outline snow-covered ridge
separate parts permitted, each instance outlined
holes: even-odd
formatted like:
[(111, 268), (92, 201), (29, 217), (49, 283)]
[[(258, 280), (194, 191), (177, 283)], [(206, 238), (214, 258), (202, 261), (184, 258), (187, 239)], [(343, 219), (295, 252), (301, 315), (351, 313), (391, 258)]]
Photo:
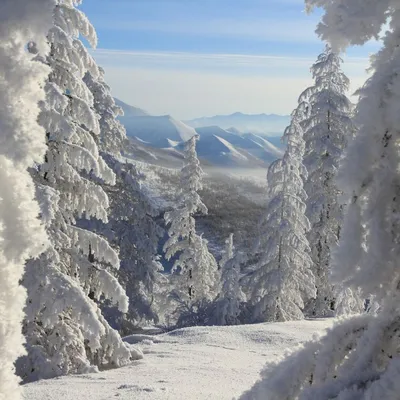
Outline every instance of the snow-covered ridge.
[(247, 157), (246, 157), (235, 149), (233, 145), (231, 144), (226, 140), (216, 135), (214, 135), (215, 137), (216, 138), (225, 146), (234, 157), (237, 157), (242, 159), (247, 160)]
[(277, 157), (281, 157), (283, 154), (283, 150), (279, 148), (273, 144), (264, 137), (257, 135), (253, 133), (249, 133), (244, 135), (245, 137), (249, 139), (254, 143), (266, 150), (269, 150), (273, 155), (274, 153)]

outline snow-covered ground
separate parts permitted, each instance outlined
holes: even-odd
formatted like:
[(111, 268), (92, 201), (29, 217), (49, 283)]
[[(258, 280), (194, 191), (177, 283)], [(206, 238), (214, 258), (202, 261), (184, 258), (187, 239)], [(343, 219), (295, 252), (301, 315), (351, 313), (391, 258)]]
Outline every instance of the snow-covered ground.
[(137, 342), (145, 354), (144, 359), (136, 362), (132, 365), (122, 368), (89, 375), (73, 376), (33, 383), (25, 386), (25, 400), (148, 400), (189, 400), (204, 399), (230, 400), (250, 388), (257, 379), (260, 371), (267, 361), (272, 361), (285, 352), (285, 350), (309, 339), (316, 333), (321, 333), (332, 324), (332, 320), (319, 320), (251, 325), (232, 327), (199, 327), (182, 329), (156, 336), (142, 336), (130, 337), (130, 342)]

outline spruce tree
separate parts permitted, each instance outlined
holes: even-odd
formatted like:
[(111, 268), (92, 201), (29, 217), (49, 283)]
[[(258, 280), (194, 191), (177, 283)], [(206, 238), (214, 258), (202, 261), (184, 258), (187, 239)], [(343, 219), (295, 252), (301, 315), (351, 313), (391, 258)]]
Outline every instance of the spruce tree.
[(235, 325), (240, 323), (239, 318), (241, 311), (241, 304), (245, 302), (246, 299), (244, 294), (240, 285), (240, 279), (241, 275), (240, 268), (241, 261), (243, 260), (243, 256), (240, 252), (235, 252), (235, 248), (233, 244), (233, 233), (229, 237), (226, 241), (226, 247), (222, 258), (220, 262), (221, 276), (221, 290), (215, 302), (215, 308), (213, 312), (213, 324), (218, 325)]
[(111, 185), (104, 186), (110, 200), (110, 206), (109, 221), (105, 224), (100, 223), (96, 230), (103, 233), (119, 250), (121, 265), (118, 275), (119, 279), (129, 298), (129, 308), (127, 313), (107, 312), (108, 318), (124, 334), (130, 334), (135, 327), (144, 323), (159, 323), (161, 317), (160, 306), (164, 301), (161, 297), (161, 289), (166, 283), (166, 277), (162, 274), (163, 267), (159, 260), (158, 249), (160, 238), (164, 235), (164, 231), (156, 221), (160, 213), (149, 198), (142, 183), (146, 178), (143, 173), (139, 173), (136, 167), (128, 162), (123, 163), (110, 154), (104, 154), (106, 162), (115, 173), (117, 178), (116, 185)]
[(196, 152), (196, 142), (199, 136), (194, 136), (185, 143), (184, 150), (184, 165), (181, 171), (181, 180), (180, 185), (181, 189), (178, 207), (174, 210), (165, 213), (165, 222), (171, 226), (168, 231), (169, 237), (164, 246), (166, 258), (170, 259), (177, 255), (172, 271), (177, 276), (175, 289), (181, 301), (188, 304), (198, 300), (213, 300), (216, 295), (219, 281), (217, 264), (215, 259), (208, 249), (206, 240), (196, 233), (195, 215), (200, 214), (206, 215), (208, 211), (197, 192), (202, 188), (203, 173)]
[(310, 225), (305, 213), (307, 196), (304, 190), (302, 177), (307, 175), (302, 162), (304, 150), (303, 132), (300, 123), (303, 119), (307, 108), (302, 102), (297, 109), (293, 112), (291, 124), (285, 131), (284, 138), (287, 142), (287, 146), (284, 156), (270, 165), (268, 172), (269, 201), (266, 212), (264, 225), (265, 231), (261, 233), (259, 248), (263, 250), (259, 261), (251, 277), (253, 284), (251, 302), (254, 306), (252, 320), (257, 322), (266, 321), (283, 321), (303, 318), (303, 310), (306, 302), (315, 296), (315, 286), (314, 277), (311, 270), (312, 262), (309, 253), (309, 245), (305, 234), (310, 230)]
[(78, 37), (83, 35), (93, 47), (97, 42), (96, 32), (83, 13), (75, 8), (75, 2), (58, 0), (52, 14), (54, 25), (46, 35), (51, 49), (48, 55), (42, 54), (33, 41), (29, 46), (29, 51), (50, 68), (50, 75), (45, 86), (46, 98), (41, 104), (40, 123), (46, 130), (47, 150), (44, 162), (32, 171), (41, 208), (41, 217), (50, 239), (50, 248), (37, 259), (29, 261), (23, 283), (28, 291), (27, 314), (24, 326), (24, 332), (27, 338), (28, 356), (20, 360), (18, 366), (19, 372), (25, 380), (51, 377), (71, 373), (84, 373), (101, 367), (121, 366), (140, 356), (125, 345), (117, 332), (111, 329), (101, 313), (98, 303), (103, 298), (109, 299), (125, 313), (128, 309), (128, 299), (123, 289), (114, 276), (120, 265), (118, 255), (105, 239), (95, 233), (78, 226), (79, 219), (97, 218), (107, 221), (108, 197), (98, 182), (115, 184), (115, 175), (100, 156), (97, 144), (100, 131), (98, 117), (94, 111), (94, 99), (83, 79), (88, 70), (93, 76), (98, 76), (99, 72), (96, 64)]
[(316, 279), (317, 297), (307, 306), (307, 313), (311, 316), (321, 317), (333, 314), (335, 307), (335, 299), (334, 290), (329, 280), (331, 253), (336, 246), (340, 237), (343, 215), (344, 204), (340, 198), (341, 193), (336, 184), (336, 177), (341, 159), (349, 141), (355, 132), (355, 128), (351, 116), (353, 106), (346, 96), (349, 86), (349, 81), (341, 69), (342, 59), (328, 45), (311, 69), (315, 84), (304, 91), (300, 97), (300, 101), (307, 101), (310, 105), (307, 118), (302, 122), (304, 133), (305, 147), (304, 164), (307, 169), (308, 175), (305, 184), (305, 189), (308, 197), (306, 214), (310, 221), (311, 228), (307, 236), (310, 244), (313, 263), (313, 271)]
[(82, 221), (87, 228), (101, 233), (118, 249), (121, 262), (121, 267), (118, 273), (119, 280), (126, 291), (129, 301), (129, 309), (127, 313), (118, 312), (114, 307), (104, 306), (103, 310), (107, 315), (107, 319), (124, 334), (132, 333), (137, 325), (145, 323), (156, 323), (160, 322), (159, 307), (161, 302), (160, 293), (160, 286), (165, 283), (165, 278), (161, 273), (163, 269), (158, 256), (158, 242), (164, 232), (155, 221), (158, 213), (145, 191), (142, 183), (145, 179), (144, 173), (139, 173), (134, 164), (121, 162), (120, 155), (127, 140), (125, 127), (118, 121), (118, 116), (123, 115), (123, 110), (116, 104), (109, 87), (105, 82), (103, 69), (99, 68), (99, 73), (96, 78), (89, 72), (85, 73), (84, 81), (94, 97), (94, 108), (99, 117), (100, 132), (99, 141), (100, 154), (116, 176), (116, 185), (102, 184), (110, 200), (109, 219), (106, 223), (98, 220), (94, 222)]

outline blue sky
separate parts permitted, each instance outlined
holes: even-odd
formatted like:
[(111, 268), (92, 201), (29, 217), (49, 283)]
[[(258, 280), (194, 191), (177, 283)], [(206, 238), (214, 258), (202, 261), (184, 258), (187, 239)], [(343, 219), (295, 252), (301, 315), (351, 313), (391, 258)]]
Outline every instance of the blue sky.
[[(97, 30), (99, 38), (98, 49), (93, 53), (99, 64), (105, 68), (107, 80), (113, 90), (114, 95), (122, 100), (145, 109), (154, 114), (171, 114), (180, 119), (187, 119), (201, 116), (236, 112), (288, 114), (295, 107), (297, 98), (301, 90), (310, 84), (309, 67), (324, 47), (313, 32), (319, 17), (318, 11), (310, 15), (305, 14), (302, 0), (84, 0), (81, 8), (87, 15)], [(345, 70), (353, 82), (352, 90), (356, 88), (366, 79), (365, 69), (368, 65), (368, 55), (378, 48), (377, 43), (372, 43), (362, 48), (350, 49), (346, 57)]]

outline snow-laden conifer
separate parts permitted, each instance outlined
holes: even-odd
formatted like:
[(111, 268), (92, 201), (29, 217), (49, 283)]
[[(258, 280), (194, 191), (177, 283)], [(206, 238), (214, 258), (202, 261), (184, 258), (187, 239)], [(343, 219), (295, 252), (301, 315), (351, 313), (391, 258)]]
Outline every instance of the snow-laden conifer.
[(126, 314), (119, 313), (109, 316), (124, 334), (129, 334), (135, 326), (148, 322), (160, 322), (160, 304), (165, 301), (161, 297), (161, 289), (166, 283), (165, 278), (161, 273), (163, 269), (158, 257), (158, 244), (165, 231), (156, 222), (159, 212), (151, 202), (142, 185), (145, 175), (139, 172), (135, 166), (127, 162), (123, 163), (109, 154), (104, 154), (105, 160), (115, 173), (117, 178), (116, 186), (104, 186), (110, 200), (110, 210), (108, 223), (103, 225), (99, 228), (110, 241), (119, 248), (119, 254), (121, 262), (121, 266), (118, 274), (119, 280), (125, 289), (129, 300), (129, 308)]
[(136, 167), (128, 162), (122, 163), (117, 157), (123, 149), (126, 139), (126, 130), (116, 117), (123, 115), (123, 110), (117, 106), (108, 86), (104, 80), (104, 71), (99, 67), (99, 74), (96, 78), (88, 71), (84, 77), (84, 81), (92, 93), (94, 100), (94, 109), (100, 117), (100, 125), (99, 146), (103, 158), (116, 175), (116, 185), (102, 185), (110, 199), (109, 221), (97, 227), (119, 250), (121, 267), (118, 273), (119, 280), (125, 289), (129, 298), (129, 309), (127, 313), (116, 312), (115, 308), (104, 310), (107, 314), (108, 319), (124, 333), (128, 335), (137, 324), (149, 322), (159, 322), (160, 286), (164, 280), (161, 274), (162, 268), (157, 255), (159, 238), (164, 233), (154, 220), (158, 214), (142, 187), (141, 182), (146, 177), (137, 171)]
[(109, 202), (106, 194), (98, 182), (115, 184), (115, 175), (100, 156), (97, 144), (100, 133), (99, 118), (93, 109), (94, 99), (83, 78), (88, 71), (95, 77), (100, 75), (96, 64), (78, 37), (84, 36), (93, 47), (97, 41), (94, 28), (83, 13), (76, 8), (76, 1), (58, 1), (53, 10), (54, 25), (47, 34), (50, 50), (48, 55), (41, 53), (33, 41), (29, 46), (30, 52), (36, 54), (36, 59), (49, 66), (51, 71), (45, 87), (46, 99), (41, 102), (40, 124), (45, 128), (48, 148), (44, 162), (32, 171), (36, 184), (36, 191), (41, 207), (41, 215), (51, 242), (51, 247), (39, 259), (29, 261), (23, 283), (28, 290), (27, 315), (24, 326), (24, 332), (27, 338), (28, 356), (19, 361), (19, 372), (25, 380), (50, 377), (70, 373), (81, 373), (94, 370), (98, 367), (120, 366), (139, 356), (124, 344), (116, 331), (112, 330), (101, 314), (97, 302), (104, 298), (109, 299), (125, 313), (128, 309), (128, 298), (114, 275), (119, 266), (118, 255), (105, 239), (94, 233), (77, 226), (78, 219), (94, 217), (106, 221)]
[(246, 299), (244, 294), (240, 285), (240, 280), (241, 274), (240, 269), (240, 265), (242, 258), (242, 253), (236, 252), (233, 243), (233, 233), (229, 237), (226, 241), (226, 245), (224, 253), (220, 262), (221, 274), (221, 290), (215, 302), (215, 308), (212, 320), (215, 325), (235, 325), (239, 323), (239, 317), (241, 310), (241, 305)]
[(315, 285), (313, 275), (311, 271), (312, 263), (309, 253), (309, 246), (306, 235), (310, 227), (309, 221), (305, 215), (306, 203), (306, 194), (304, 190), (302, 177), (307, 175), (302, 162), (304, 151), (303, 131), (300, 124), (307, 109), (306, 105), (302, 103), (293, 113), (291, 124), (286, 130), (284, 136), (287, 143), (287, 148), (283, 158), (278, 160), (271, 164), (268, 170), (268, 184), (270, 200), (267, 207), (264, 226), (265, 230), (261, 235), (259, 248), (262, 252), (260, 259), (251, 276), (252, 287), (253, 321), (283, 321), (303, 318), (303, 310), (306, 302), (315, 296)]
[(196, 233), (195, 214), (206, 214), (207, 210), (198, 193), (202, 186), (203, 173), (196, 152), (196, 142), (199, 136), (194, 136), (185, 143), (184, 153), (185, 161), (181, 171), (180, 194), (177, 208), (165, 214), (165, 222), (170, 225), (168, 233), (169, 237), (164, 246), (166, 258), (170, 259), (177, 255), (172, 272), (179, 275), (176, 279), (176, 291), (182, 302), (189, 303), (199, 300), (211, 300), (215, 299), (218, 282), (218, 267), (215, 259), (208, 249), (207, 242), (202, 236)]
[(241, 399), (255, 400), (267, 398), (271, 400), (296, 399), (308, 400), (323, 399), (398, 399), (400, 390), (399, 347), (400, 303), (399, 242), (400, 232), (399, 217), (400, 213), (398, 128), (400, 123), (400, 79), (398, 68), (400, 61), (399, 43), (400, 31), (400, 4), (396, 1), (354, 1), (308, 0), (309, 5), (325, 7), (325, 13), (318, 28), (319, 34), (338, 48), (353, 44), (362, 44), (379, 33), (385, 22), (390, 23), (383, 42), (383, 47), (374, 57), (372, 62), (373, 74), (359, 92), (360, 98), (356, 113), (356, 121), (359, 128), (358, 134), (349, 147), (339, 173), (339, 186), (351, 199), (345, 218), (338, 250), (334, 255), (333, 272), (334, 283), (343, 281), (352, 290), (360, 290), (367, 300), (371, 294), (380, 306), (377, 316), (372, 313), (339, 321), (322, 340), (309, 343), (278, 365), (269, 365), (264, 372), (262, 380)]
[(46, 44), (46, 34), (51, 25), (51, 15), (54, 2), (50, 0), (5, 0), (1, 2), (0, 23), (0, 203), (0, 400), (20, 400), (21, 390), (16, 376), (14, 363), (19, 356), (23, 354), (23, 338), (21, 332), (21, 324), (26, 295), (24, 290), (19, 284), (23, 274), (25, 261), (28, 257), (36, 257), (44, 250), (46, 242), (45, 232), (38, 219), (39, 208), (35, 198), (34, 186), (27, 170), (35, 162), (41, 162), (45, 152), (45, 130), (37, 124), (39, 110), (38, 103), (44, 99), (43, 84), (50, 70), (46, 66), (32, 60), (32, 55), (26, 51), (26, 45), (32, 38), (36, 38), (38, 47), (45, 53), (49, 50)]
[(331, 252), (338, 242), (343, 220), (343, 210), (344, 206), (336, 182), (337, 171), (345, 149), (355, 130), (351, 117), (353, 107), (350, 101), (346, 96), (349, 86), (349, 80), (341, 69), (342, 59), (328, 45), (325, 50), (318, 58), (311, 70), (315, 82), (313, 86), (305, 90), (300, 97), (300, 101), (306, 101), (310, 104), (308, 117), (302, 122), (304, 133), (305, 147), (304, 164), (308, 173), (308, 177), (305, 183), (305, 188), (307, 195), (307, 207), (306, 214), (310, 221), (311, 228), (307, 236), (309, 241), (313, 263), (313, 272), (316, 280), (317, 296), (307, 307), (307, 314), (320, 317), (332, 314), (335, 308), (335, 299), (334, 290), (329, 280)]

